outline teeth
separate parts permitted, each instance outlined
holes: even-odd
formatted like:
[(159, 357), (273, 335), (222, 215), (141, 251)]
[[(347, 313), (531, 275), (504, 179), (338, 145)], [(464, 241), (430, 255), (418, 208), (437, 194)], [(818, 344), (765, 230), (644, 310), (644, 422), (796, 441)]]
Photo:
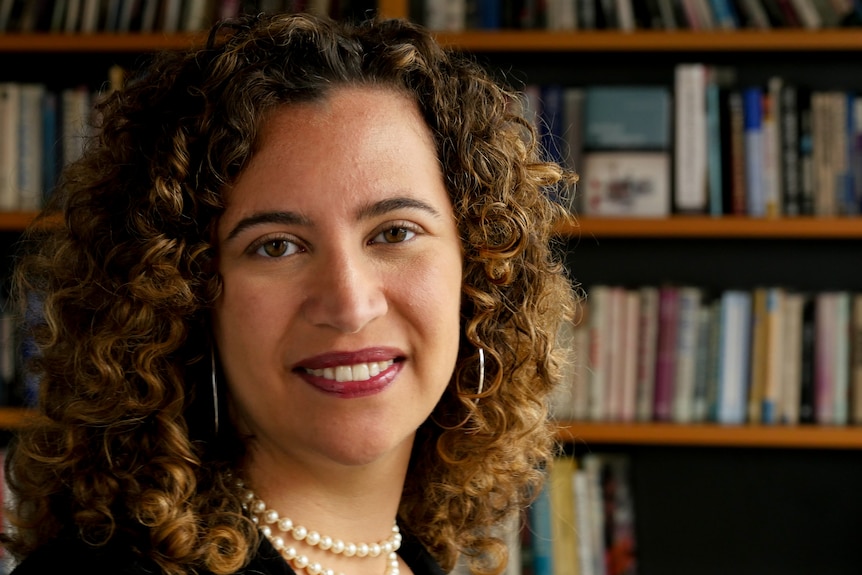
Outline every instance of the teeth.
[(354, 364), (355, 365), (338, 366), (333, 368), (329, 367), (322, 369), (306, 369), (306, 372), (315, 376), (340, 382), (355, 381), (364, 381), (379, 374), (393, 365), (394, 360), (386, 360), (388, 361)]

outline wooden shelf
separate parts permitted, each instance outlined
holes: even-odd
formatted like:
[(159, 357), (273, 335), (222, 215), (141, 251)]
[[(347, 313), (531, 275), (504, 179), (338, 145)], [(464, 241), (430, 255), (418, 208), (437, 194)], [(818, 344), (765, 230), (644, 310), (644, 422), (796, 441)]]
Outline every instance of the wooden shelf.
[[(753, 30), (731, 31), (638, 31), (629, 33), (616, 31), (553, 31), (531, 30), (468, 31), (458, 33), (438, 32), (434, 35), (444, 46), (478, 52), (505, 51), (549, 52), (554, 51), (580, 52), (701, 51), (713, 52), (718, 51), (862, 51), (862, 27), (811, 31), (797, 29), (763, 31)], [(107, 33), (85, 34), (51, 33), (0, 33), (0, 52), (143, 52), (167, 49), (180, 49), (203, 44), (206, 39), (207, 31), (191, 33)], [(400, 10), (389, 10), (387, 15), (392, 15)]]
[(862, 427), (834, 426), (789, 426), (741, 425), (737, 426), (708, 424), (690, 425), (667, 423), (561, 423), (558, 436), (561, 441), (589, 446), (603, 444), (674, 446), (747, 447), (756, 448), (854, 449), (862, 449)]
[(0, 33), (0, 52), (12, 53), (17, 52), (104, 52), (108, 53), (129, 52), (148, 52), (152, 51), (188, 48), (195, 45), (203, 45), (206, 39), (206, 32), (169, 34), (159, 33), (99, 33), (95, 34), (37, 33)]
[(38, 212), (4, 212), (0, 211), (0, 232), (21, 232), (31, 223), (36, 216)]
[(552, 31), (534, 30), (469, 31), (458, 33), (438, 32), (435, 37), (445, 46), (476, 52), (509, 51), (535, 51), (539, 52), (562, 51), (582, 52), (701, 51), (705, 52), (738, 51), (862, 51), (862, 28), (845, 28), (812, 31), (799, 29), (788, 30), (694, 31), (637, 31), (628, 33), (616, 31)]
[(735, 238), (790, 239), (862, 239), (862, 218), (819, 218), (813, 217), (783, 218), (767, 218), (684, 216), (666, 218), (585, 218), (574, 219), (558, 226), (558, 234), (575, 238), (607, 237), (626, 238), (711, 238), (722, 239)]
[(29, 418), (33, 417), (34, 412), (31, 408), (17, 407), (0, 407), (0, 429), (9, 430), (13, 430), (21, 428), (26, 423)]

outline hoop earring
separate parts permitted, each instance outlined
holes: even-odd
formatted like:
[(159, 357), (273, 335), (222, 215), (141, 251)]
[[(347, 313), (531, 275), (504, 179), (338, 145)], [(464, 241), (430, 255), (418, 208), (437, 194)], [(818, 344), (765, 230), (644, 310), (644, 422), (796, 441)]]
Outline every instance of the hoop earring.
[(215, 349), (214, 346), (211, 350), (211, 381), (214, 419), (214, 435), (217, 436), (219, 431), (219, 404), (217, 386), (215, 356)]
[(479, 347), (478, 349), (479, 361), (479, 380), (477, 394), (481, 394), (484, 388), (485, 368), (485, 359), (484, 352), (483, 348)]

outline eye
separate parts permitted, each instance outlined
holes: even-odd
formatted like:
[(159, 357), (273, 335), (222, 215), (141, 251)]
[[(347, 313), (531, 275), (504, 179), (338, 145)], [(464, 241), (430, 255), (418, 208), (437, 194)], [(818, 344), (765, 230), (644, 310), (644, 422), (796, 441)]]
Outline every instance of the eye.
[(392, 226), (382, 231), (372, 239), (372, 243), (384, 243), (389, 244), (405, 242), (415, 237), (416, 232), (408, 227), (404, 226)]
[(272, 238), (262, 242), (255, 247), (254, 252), (257, 255), (269, 258), (279, 258), (291, 255), (296, 253), (300, 250), (296, 243), (282, 238)]

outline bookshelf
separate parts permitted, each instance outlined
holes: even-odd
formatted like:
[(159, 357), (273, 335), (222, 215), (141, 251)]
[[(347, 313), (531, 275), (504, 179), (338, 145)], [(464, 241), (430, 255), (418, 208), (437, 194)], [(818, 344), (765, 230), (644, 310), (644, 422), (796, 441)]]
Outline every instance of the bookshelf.
[[(622, 452), (631, 457), (638, 536), (638, 572), (649, 575), (857, 573), (859, 564), (851, 551), (862, 506), (855, 501), (862, 470), (858, 462), (862, 445), (862, 427), (829, 425), (743, 425), (560, 421), (556, 439), (567, 453)], [(693, 284), (716, 290), (730, 287), (748, 289), (761, 285), (796, 285), (805, 290), (838, 289), (862, 290), (862, 274), (856, 272), (862, 229), (859, 217), (788, 217), (770, 218), (687, 216), (660, 218), (591, 218), (578, 216), (558, 226), (572, 278), (585, 287), (600, 283), (632, 286), (668, 283)], [(673, 84), (673, 66), (679, 62), (702, 62), (739, 67), (737, 84), (764, 84), (772, 73), (815, 89), (862, 88), (858, 80), (862, 29), (655, 32), (499, 30), (436, 33), (441, 44), (472, 54), (480, 62), (517, 84)], [(415, 7), (395, 0), (385, 0), (379, 5), (385, 14), (399, 18), (414, 14)]]

